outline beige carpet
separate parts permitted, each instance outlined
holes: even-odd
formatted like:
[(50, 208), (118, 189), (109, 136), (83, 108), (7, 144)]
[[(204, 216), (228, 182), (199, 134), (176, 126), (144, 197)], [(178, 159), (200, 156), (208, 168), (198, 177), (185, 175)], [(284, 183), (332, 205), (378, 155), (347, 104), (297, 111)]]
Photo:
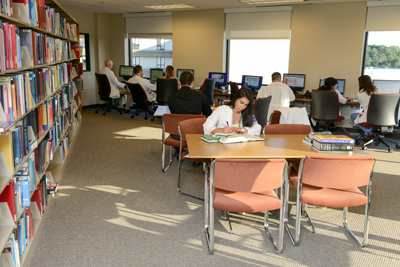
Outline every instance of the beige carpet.
[[(161, 170), (161, 121), (143, 120), (143, 115), (134, 118), (114, 112), (105, 116), (94, 113), (94, 109), (84, 111), (81, 129), (62, 174), (59, 190), (48, 209), (42, 232), (38, 237), (39, 243), (31, 258), (29, 266), (243, 266), (400, 266), (400, 212), (399, 203), (400, 181), (400, 149), (390, 154), (381, 146), (372, 146), (367, 150), (377, 158), (373, 180), (370, 231), (370, 245), (363, 249), (358, 247), (342, 226), (342, 210), (309, 207), (308, 211), (316, 228), (316, 233), (312, 234), (306, 221), (302, 220), (301, 245), (293, 248), (286, 232), (284, 238), (284, 252), (277, 256), (263, 229), (263, 214), (232, 215), (234, 234), (229, 234), (227, 222), (220, 212), (216, 211), (215, 255), (208, 254), (203, 228), (204, 221), (203, 202), (177, 193), (177, 161), (165, 174)], [(203, 176), (201, 167), (194, 167), (187, 161), (183, 166), (182, 190), (199, 196), (203, 196)], [(362, 236), (364, 207), (349, 209), (349, 223), (357, 236)], [(293, 230), (295, 207), (295, 189), (291, 187), (290, 202), (291, 213), (289, 222)], [(277, 216), (274, 212), (270, 217), (273, 236), (277, 234)]]

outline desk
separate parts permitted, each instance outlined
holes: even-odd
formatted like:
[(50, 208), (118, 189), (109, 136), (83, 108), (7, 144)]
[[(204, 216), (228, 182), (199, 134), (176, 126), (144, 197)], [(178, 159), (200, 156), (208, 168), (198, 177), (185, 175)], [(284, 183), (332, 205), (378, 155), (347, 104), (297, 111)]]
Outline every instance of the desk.
[[(307, 155), (322, 155), (308, 145), (302, 142), (304, 135), (261, 135), (266, 141), (253, 141), (241, 143), (228, 144), (214, 143), (208, 143), (200, 140), (202, 134), (188, 134), (186, 137), (190, 158), (209, 158), (213, 159), (218, 158), (302, 158)], [(213, 211), (209, 203), (213, 203), (212, 188), (208, 188), (208, 183), (205, 177), (205, 195), (204, 199), (205, 203), (205, 230), (207, 241), (209, 241), (211, 251), (213, 251), (214, 245), (213, 234), (208, 236), (209, 230), (212, 234), (214, 230), (214, 220), (209, 220), (209, 216), (214, 219)], [(368, 156), (369, 154), (362, 150), (354, 148), (353, 153), (325, 153), (330, 156)], [(212, 184), (213, 175), (210, 175), (210, 184)]]
[(165, 114), (171, 114), (170, 110), (168, 106), (160, 106), (162, 105), (158, 106), (156, 110), (153, 115), (155, 117), (161, 117)]

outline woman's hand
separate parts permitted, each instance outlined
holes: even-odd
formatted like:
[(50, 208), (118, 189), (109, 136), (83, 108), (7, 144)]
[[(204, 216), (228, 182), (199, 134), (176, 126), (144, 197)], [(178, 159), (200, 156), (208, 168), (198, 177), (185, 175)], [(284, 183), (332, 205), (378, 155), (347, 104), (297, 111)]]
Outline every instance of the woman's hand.
[(235, 128), (235, 131), (238, 133), (242, 133), (247, 134), (248, 132), (248, 130), (244, 128)]
[(234, 133), (235, 132), (235, 128), (230, 127), (226, 126), (227, 127), (223, 128), (223, 133), (227, 134), (230, 133)]

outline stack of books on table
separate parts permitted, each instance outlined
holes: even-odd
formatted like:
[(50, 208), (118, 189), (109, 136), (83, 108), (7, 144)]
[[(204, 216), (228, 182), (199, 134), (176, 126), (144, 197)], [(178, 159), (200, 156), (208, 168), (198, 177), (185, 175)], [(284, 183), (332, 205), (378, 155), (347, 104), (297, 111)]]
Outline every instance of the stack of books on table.
[(319, 152), (326, 153), (352, 153), (354, 146), (355, 140), (351, 138), (344, 135), (334, 135), (330, 132), (313, 132), (305, 136), (303, 142), (310, 145)]

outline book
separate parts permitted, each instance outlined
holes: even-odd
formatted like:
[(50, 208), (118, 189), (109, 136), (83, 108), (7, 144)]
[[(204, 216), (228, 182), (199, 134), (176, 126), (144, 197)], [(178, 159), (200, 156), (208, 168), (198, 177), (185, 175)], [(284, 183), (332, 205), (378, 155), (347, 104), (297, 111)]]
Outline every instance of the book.
[(337, 135), (325, 134), (323, 135), (314, 135), (313, 134), (312, 139), (317, 141), (321, 143), (347, 143), (354, 144), (355, 142), (355, 140), (347, 136), (343, 135)]
[(262, 138), (253, 135), (247, 134), (241, 134), (237, 133), (229, 136), (225, 136), (218, 139), (219, 142), (224, 144), (233, 143), (243, 142), (252, 141), (262, 141), (266, 139)]
[(347, 153), (352, 154), (353, 152), (353, 150), (348, 151), (342, 150), (320, 150), (316, 147), (313, 145), (312, 144), (312, 148), (321, 153)]
[(201, 136), (201, 140), (202, 140), (208, 143), (218, 143), (219, 138), (218, 137), (210, 136)]
[(58, 182), (53, 183), (55, 182), (51, 183), (48, 183), (47, 186), (47, 193), (50, 194), (55, 194), (57, 192), (58, 186)]
[(314, 145), (317, 149), (327, 151), (341, 151), (339, 150), (346, 151), (352, 151), (354, 147), (354, 143), (323, 143), (316, 141), (318, 140), (313, 140), (312, 145)]

